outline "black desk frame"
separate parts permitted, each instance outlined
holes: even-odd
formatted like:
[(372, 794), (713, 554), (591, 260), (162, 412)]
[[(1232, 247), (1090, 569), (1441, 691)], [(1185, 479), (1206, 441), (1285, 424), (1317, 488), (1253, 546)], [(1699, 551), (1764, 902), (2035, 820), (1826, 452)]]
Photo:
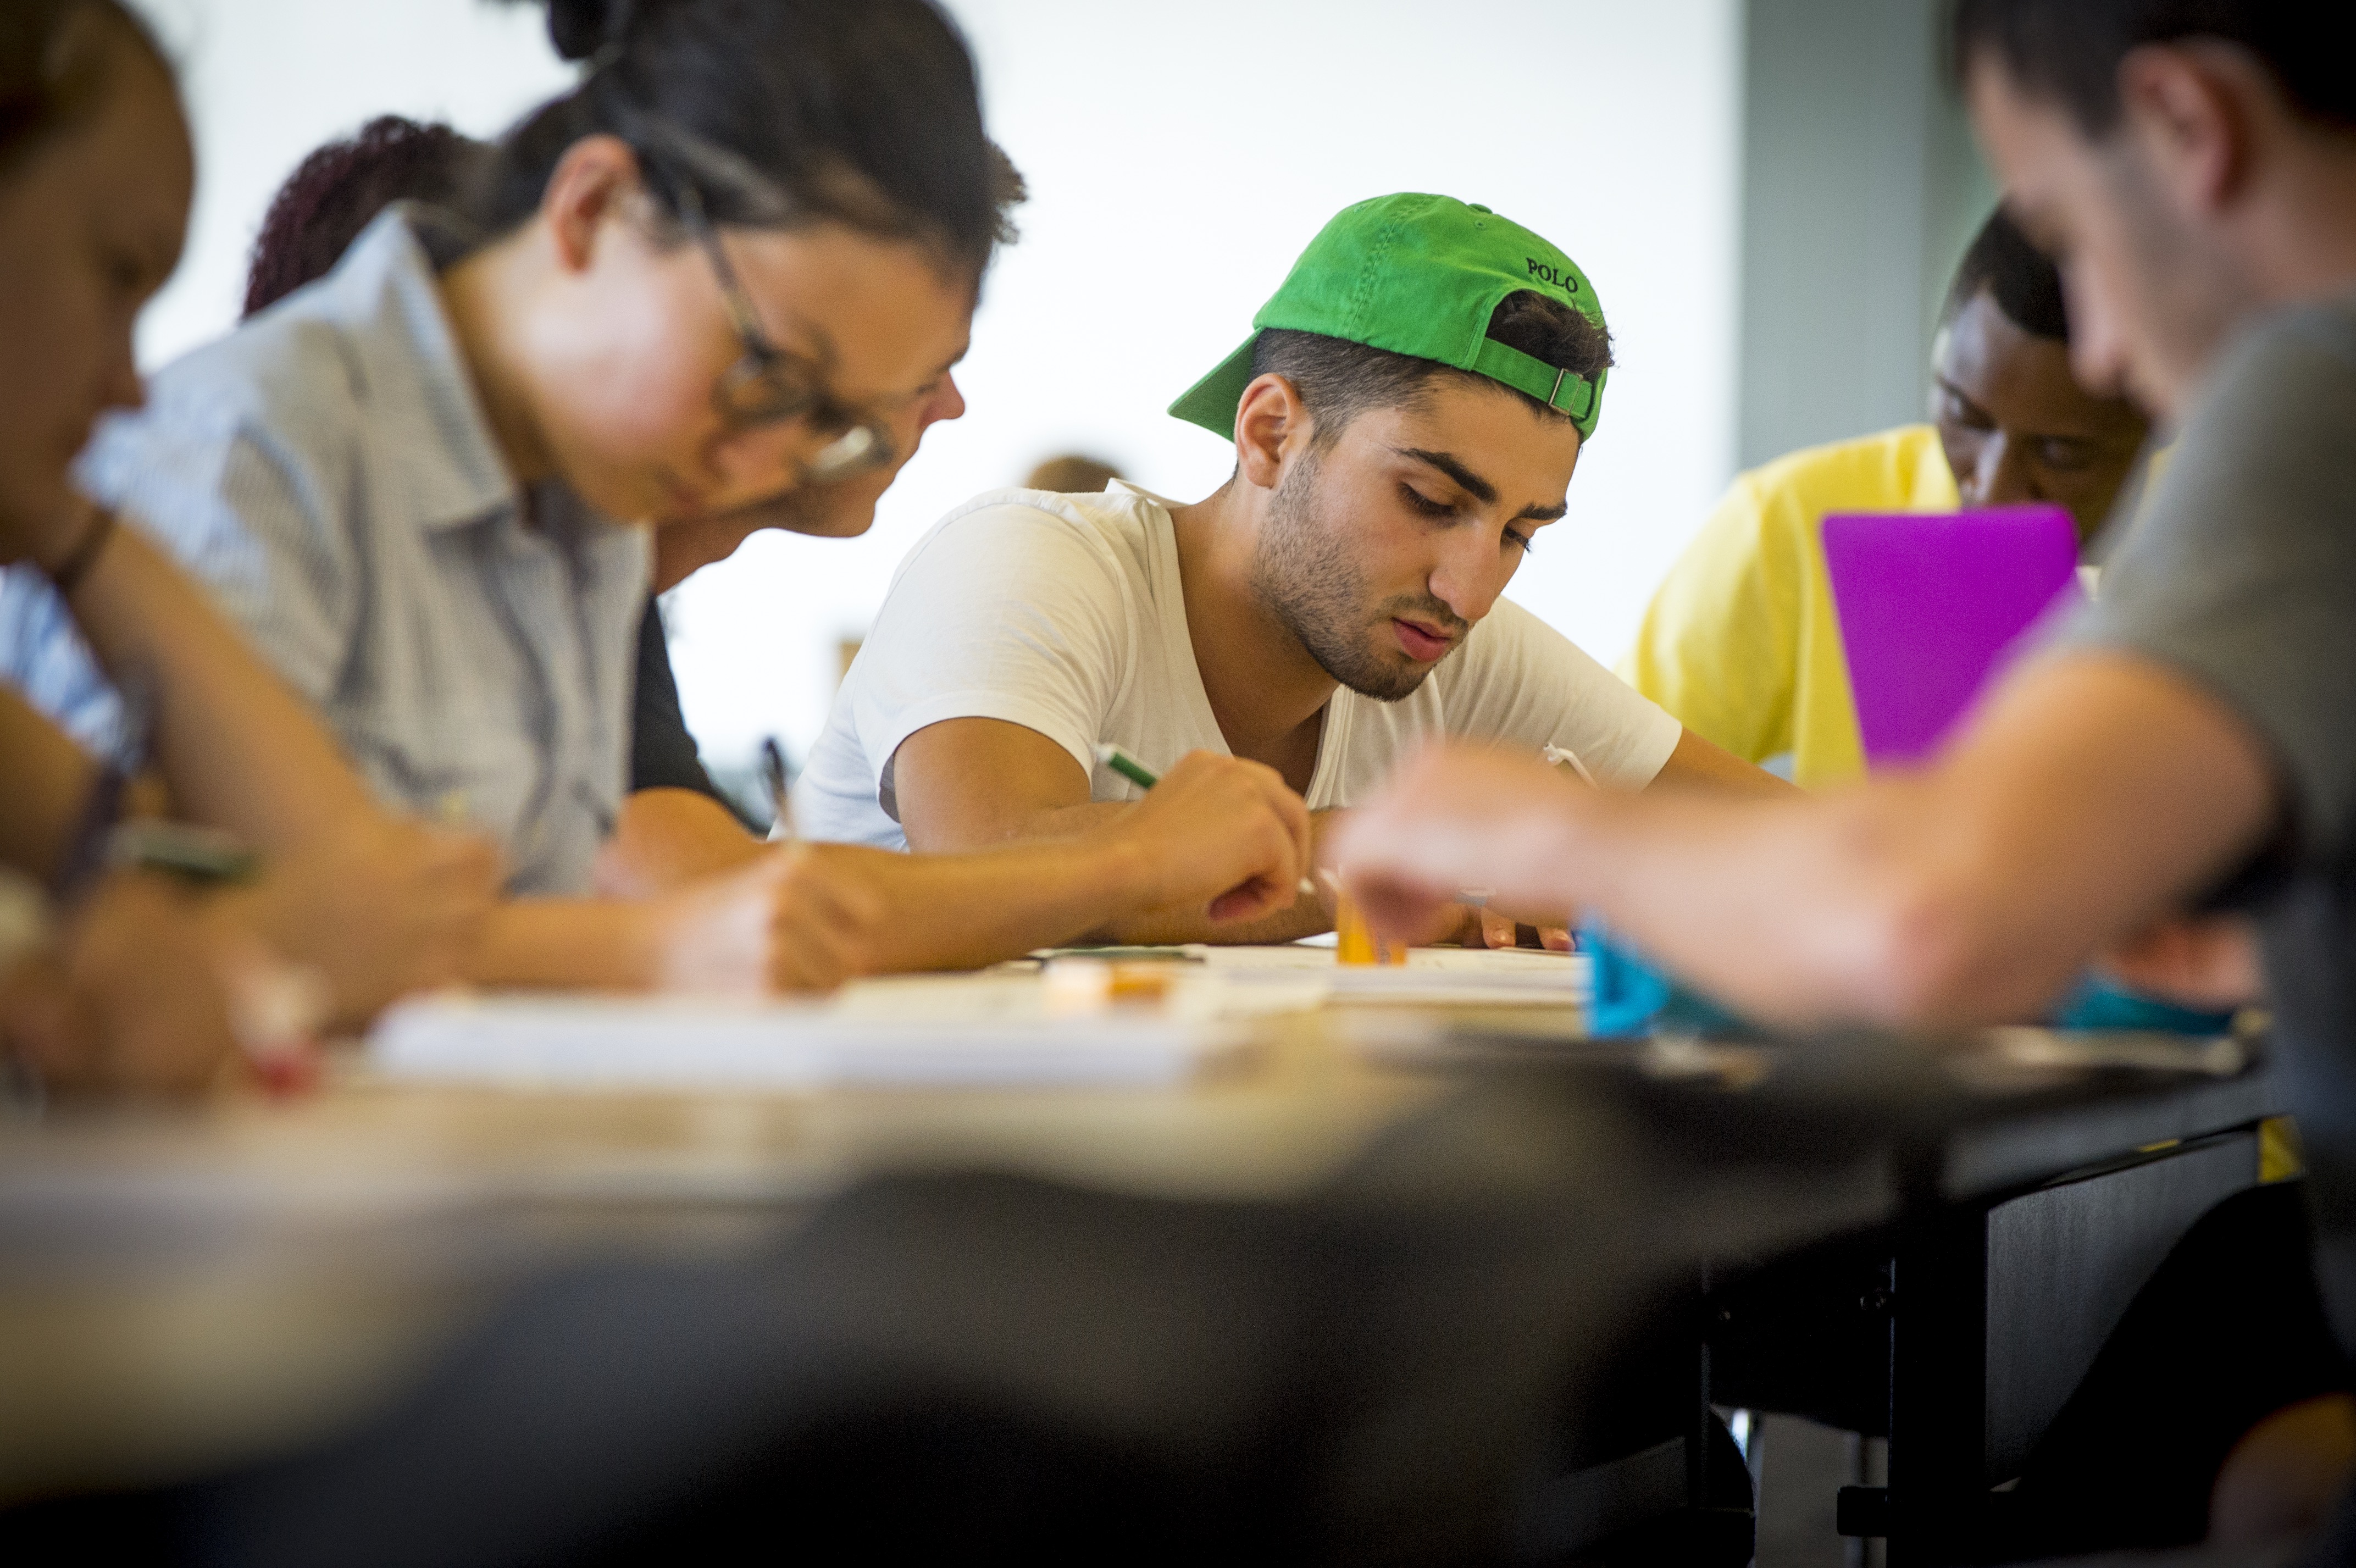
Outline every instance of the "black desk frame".
[[(1843, 1535), (1885, 1538), (1890, 1568), (1986, 1562), (2004, 1537), (2008, 1480), (2160, 1257), (2211, 1207), (2260, 1182), (2259, 1122), (2272, 1108), (2263, 1078), (2256, 1075), (2122, 1109), (2095, 1142), (2123, 1152), (2055, 1172), (2051, 1152), (2064, 1145), (2007, 1127), (1998, 1140), (1962, 1138), (1907, 1153), (1899, 1169), (1904, 1219), (1891, 1229), (1878, 1288), (1864, 1306), (1879, 1311), (1889, 1342), (1888, 1486), (1843, 1487), (1837, 1512)], [(2072, 1266), (2099, 1288), (2061, 1349), (2022, 1332), (2037, 1292), (2014, 1288), (2021, 1276), (2057, 1272), (2062, 1290), (2075, 1290)], [(1706, 1326), (1697, 1365), (1697, 1427), (1688, 1439), (1691, 1508), (1706, 1512), (1711, 1355)], [(2040, 1162), (2055, 1174), (2031, 1178)]]

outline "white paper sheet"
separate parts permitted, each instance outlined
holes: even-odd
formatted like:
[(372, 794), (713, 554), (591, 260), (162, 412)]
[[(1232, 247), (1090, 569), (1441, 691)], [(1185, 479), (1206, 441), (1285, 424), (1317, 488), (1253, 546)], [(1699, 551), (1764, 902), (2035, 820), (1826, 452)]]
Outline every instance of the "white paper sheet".
[(991, 975), (923, 978), (853, 986), (830, 1004), (738, 1004), (676, 999), (518, 995), (452, 995), (412, 1000), (388, 1012), (369, 1036), (370, 1060), (384, 1074), (401, 1079), (610, 1089), (804, 1089), (832, 1085), (935, 1085), (1161, 1084), (1181, 1079), (1244, 1044), (1250, 1015), (1314, 1004), (1317, 992), (1238, 997), (1233, 1006), (1111, 1007), (1082, 1016), (1050, 1016), (1035, 978)]

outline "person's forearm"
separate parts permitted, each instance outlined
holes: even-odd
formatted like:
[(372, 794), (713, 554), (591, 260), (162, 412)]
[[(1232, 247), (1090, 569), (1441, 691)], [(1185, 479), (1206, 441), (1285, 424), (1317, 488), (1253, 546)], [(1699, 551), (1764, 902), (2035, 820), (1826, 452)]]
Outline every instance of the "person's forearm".
[(479, 939), (465, 962), (466, 980), (488, 986), (574, 988), (618, 991), (650, 990), (661, 981), (659, 947), (648, 929), (646, 907), (616, 900), (576, 898), (530, 898), (504, 901), (487, 918)]
[[(969, 861), (981, 876), (1012, 881), (1035, 875), (1016, 856), (1038, 855), (1036, 877), (1071, 876), (1076, 866), (1086, 870), (1073, 897), (1038, 901), (1035, 918), (1023, 922), (1025, 929), (1054, 928), (1055, 932), (993, 957), (1079, 940), (1143, 945), (1195, 942), (1287, 941), (1330, 928), (1331, 918), (1310, 900), (1262, 920), (1215, 923), (1202, 908), (1148, 907), (1136, 888), (1103, 875), (1088, 854), (1076, 860), (1054, 854), (1112, 829), (1135, 807), (1130, 802), (1089, 802), (1000, 815), (954, 836), (912, 834), (912, 847), (935, 852), (916, 855), (919, 862)], [(1044, 886), (1033, 885), (1023, 891), (1026, 906), (1041, 898)]]
[(1672, 754), (1650, 785), (1655, 788), (1697, 787), (1768, 795), (1790, 794), (1796, 787), (1718, 746), (1688, 728), (1685, 730)]
[(595, 890), (611, 897), (645, 898), (684, 886), (693, 880), (739, 868), (768, 851), (770, 845), (749, 832), (720, 801), (696, 791), (674, 787), (637, 789), (626, 799), (612, 834), (598, 853)]
[(1113, 940), (1117, 915), (1147, 896), (1151, 874), (1142, 855), (1124, 843), (1070, 839), (967, 854), (906, 856), (893, 890), (897, 911), (886, 967), (895, 971), (971, 968), (1019, 956), (1037, 949), (1095, 940)]
[(976, 813), (951, 826), (920, 825), (905, 829), (911, 852), (936, 854), (991, 854), (1011, 847), (1065, 842), (1116, 824), (1133, 806), (1130, 801), (1090, 802), (1037, 809), (1012, 808), (988, 813)]
[(73, 617), (117, 684), (141, 691), (151, 706), (155, 757), (180, 814), (239, 832), (266, 850), (294, 851), (376, 813), (366, 789), (318, 718), (267, 666), (181, 571), (132, 528), (120, 525), (71, 599)]
[(57, 875), (84, 812), (98, 768), (64, 733), (12, 691), (0, 689), (0, 758), (6, 758), (6, 810), (0, 811), (0, 861), (37, 881), (48, 882)]
[[(811, 845), (818, 855), (872, 857), (868, 875), (893, 911), (862, 966), (879, 972), (972, 968), (1105, 932), (1117, 912), (1154, 896), (1159, 873), (1138, 848), (1120, 840), (1070, 839), (969, 854), (904, 855)], [(665, 910), (642, 901), (549, 898), (511, 900), (494, 911), (466, 966), (469, 982), (492, 986), (646, 990), (680, 983), (666, 968)]]
[(1829, 812), (1696, 796), (1585, 800), (1499, 860), (1531, 867), (1531, 875), (1685, 980), (1765, 1021), (1799, 1026), (1843, 1019), (1926, 1025), (2029, 1015), (2068, 979), (2070, 959), (2028, 953), (2024, 963), (1995, 961), (1987, 886), (1971, 864), (1902, 832), (1911, 813), (1883, 786)]
[[(1086, 941), (1151, 944), (1194, 942), (1284, 942), (1331, 929), (1331, 909), (1323, 900), (1303, 896), (1290, 908), (1254, 922), (1213, 921), (1202, 905), (1173, 905), (1165, 885), (1170, 872), (1116, 830), (1131, 805), (1108, 802), (1054, 809), (1025, 819), (1016, 832), (1022, 842), (972, 854), (909, 855), (907, 873), (921, 899), (906, 954), (895, 954), (893, 968), (960, 967), (995, 961), (1043, 947)], [(1323, 833), (1328, 813), (1312, 816), (1312, 832)]]
[(1954, 931), (1976, 927), (1980, 888), (1965, 877), (1976, 860), (1935, 830), (1947, 816), (1880, 807), (1879, 798), (1919, 793), (1920, 785), (1882, 785), (1828, 802), (1794, 794), (1782, 802), (1702, 789), (1630, 793), (1590, 789), (1518, 758), (1469, 749), (1434, 754), (1410, 767), (1389, 796), (1376, 802), (1343, 849), (1344, 863), (1383, 920), (1403, 929), (1466, 882), (1488, 888), (1494, 906), (1566, 908), (1605, 918), (1615, 936), (1716, 998), (1764, 1021), (1804, 1025), (1835, 1018), (1921, 1022), (1954, 952)]
[(1473, 747), (1437, 748), (1408, 763), (1342, 846), (1344, 869), (1386, 923), (1403, 929), (1466, 881), (1493, 887), (1499, 904), (1551, 905), (1598, 914), (1649, 957), (1740, 1013), (1790, 1026), (1849, 1021), (1908, 1026), (2017, 1021), (2037, 1015), (2098, 953), (2174, 910), (2256, 853), (2281, 817), (2266, 751), (2233, 712), (2186, 678), (2128, 655), (2073, 654), (2034, 666), (2001, 689), (1934, 768), (1808, 797), (1794, 791), (1779, 800), (1704, 789), (1616, 793), (1577, 787), (1525, 758)]
[(1693, 796), (1589, 800), (1560, 820), (1558, 842), (1529, 853), (1534, 863), (1548, 865), (1574, 900), (1684, 979), (1764, 1020), (1792, 1025), (1862, 1021), (1894, 1026), (1955, 1026), (2036, 1018), (2082, 971), (2137, 898), (2132, 889), (2102, 882), (2106, 866), (2027, 824), (1990, 817), (1946, 781), (1898, 779), (1855, 787), (1818, 808)]
[(1121, 943), (1156, 945), (1202, 942), (1225, 945), (1288, 943), (1331, 930), (1334, 922), (1328, 895), (1301, 895), (1291, 907), (1256, 920), (1215, 922), (1201, 909), (1180, 908), (1141, 911), (1113, 920), (1102, 932), (1108, 940)]

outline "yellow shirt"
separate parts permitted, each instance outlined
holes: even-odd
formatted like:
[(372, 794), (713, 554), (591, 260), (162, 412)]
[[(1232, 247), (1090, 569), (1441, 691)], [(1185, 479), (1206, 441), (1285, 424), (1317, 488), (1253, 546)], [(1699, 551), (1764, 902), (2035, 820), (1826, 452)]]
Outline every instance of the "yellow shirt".
[(1619, 674), (1702, 736), (1756, 764), (1788, 751), (1794, 782), (1812, 789), (1863, 774), (1863, 752), (1821, 539), (1821, 519), (1829, 511), (1955, 510), (1960, 499), (1933, 427), (1919, 424), (1794, 453), (1740, 475), (1658, 589)]

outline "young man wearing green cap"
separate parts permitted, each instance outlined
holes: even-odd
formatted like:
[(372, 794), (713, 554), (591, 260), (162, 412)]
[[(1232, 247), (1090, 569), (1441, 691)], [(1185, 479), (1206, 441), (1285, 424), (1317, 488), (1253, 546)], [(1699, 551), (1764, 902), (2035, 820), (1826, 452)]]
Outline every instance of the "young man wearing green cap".
[[(1230, 753), (1269, 767), (1317, 811), (1349, 806), (1425, 737), (1443, 734), (1571, 753), (1599, 783), (1633, 789), (1666, 777), (1778, 785), (1691, 734), (1502, 594), (1539, 529), (1564, 514), (1567, 484), (1596, 421), (1612, 353), (1601, 311), (1583, 274), (1556, 246), (1490, 210), (1439, 196), (1401, 194), (1354, 205), (1327, 224), (1254, 322), (1254, 335), (1171, 411), (1235, 442), (1235, 477), (1208, 499), (1184, 506), (1118, 483), (1096, 497), (1007, 490), (979, 497), (944, 520), (905, 561), (805, 771), (796, 807), (809, 836), (940, 852), (1068, 834), (1129, 807), (1137, 789), (1097, 757), (1108, 742), (1159, 770), (1194, 750)], [(1278, 940), (1323, 928), (1331, 908), (1309, 899), (1227, 940)], [(1193, 914), (1141, 911), (1119, 934), (1172, 940), (1210, 935)]]

